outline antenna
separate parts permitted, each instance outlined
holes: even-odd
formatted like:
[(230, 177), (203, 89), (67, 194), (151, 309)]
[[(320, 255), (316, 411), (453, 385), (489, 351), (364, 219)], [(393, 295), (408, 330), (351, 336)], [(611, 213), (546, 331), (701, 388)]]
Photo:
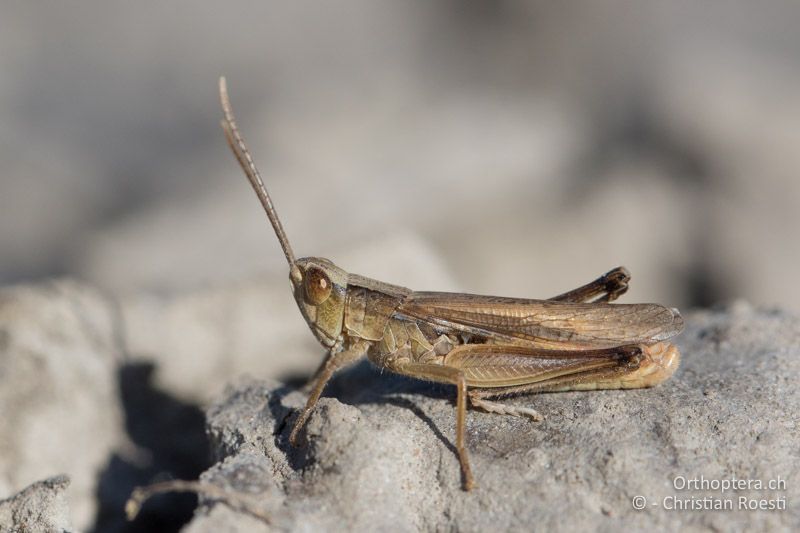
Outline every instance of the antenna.
[(236, 158), (261, 202), (279, 240), (291, 270), (295, 268), (295, 258), (287, 237), (259, 172), (247, 147), (237, 127), (228, 95), (225, 77), (220, 77), (219, 86), (220, 99), (225, 119), (220, 122), (228, 143)]

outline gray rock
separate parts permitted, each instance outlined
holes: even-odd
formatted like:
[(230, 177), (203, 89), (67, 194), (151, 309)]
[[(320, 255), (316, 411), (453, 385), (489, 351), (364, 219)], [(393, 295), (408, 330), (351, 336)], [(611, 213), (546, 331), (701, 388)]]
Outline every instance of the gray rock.
[(0, 497), (5, 497), (36, 481), (60, 472), (68, 473), (72, 481), (68, 490), (77, 528), (83, 529), (91, 524), (97, 509), (96, 494), (98, 477), (114, 449), (123, 439), (122, 417), (118, 397), (116, 371), (121, 355), (115, 333), (113, 306), (94, 289), (72, 282), (65, 281), (0, 288), (0, 414)]
[[(670, 530), (788, 530), (800, 524), (800, 510), (791, 504), (800, 497), (797, 458), (800, 364), (800, 320), (783, 312), (755, 309), (741, 302), (723, 309), (688, 313), (686, 331), (677, 341), (683, 355), (682, 367), (670, 382), (649, 390), (560, 393), (516, 398), (507, 401), (534, 406), (547, 417), (542, 423), (472, 411), (468, 416), (468, 446), (479, 487), (470, 493), (462, 492), (458, 461), (453, 451), (454, 407), (450, 388), (393, 376), (360, 364), (336, 378), (306, 426), (308, 446), (297, 451), (288, 446), (287, 434), (304, 396), (278, 382), (249, 380), (235, 385), (208, 413), (208, 429), (218, 461), (202, 479), (258, 501), (258, 511), (272, 516), (271, 525), (259, 523), (263, 530), (313, 531), (524, 530), (585, 530), (616, 531), (620, 528)], [(204, 497), (188, 532), (255, 530), (257, 521), (238, 505)], [(699, 503), (706, 497), (735, 506), (731, 511), (672, 510), (679, 500)], [(751, 500), (785, 498), (786, 510), (739, 510), (739, 497)], [(691, 485), (731, 479), (753, 480), (749, 489), (721, 491)], [(758, 489), (754, 481), (784, 480), (778, 490)], [(645, 510), (634, 510), (631, 500), (639, 494), (648, 500)]]
[[(227, 531), (374, 530), (413, 531), (547, 528), (615, 530), (623, 526), (641, 529), (790, 529), (800, 518), (790, 502), (797, 500), (800, 475), (796, 465), (800, 320), (784, 312), (756, 309), (740, 302), (723, 309), (687, 313), (687, 330), (678, 340), (685, 361), (674, 379), (653, 390), (553, 394), (515, 398), (511, 402), (533, 405), (548, 418), (542, 423), (470, 411), (468, 443), (479, 488), (471, 493), (462, 492), (459, 465), (453, 450), (454, 412), (452, 388), (397, 377), (361, 363), (337, 376), (306, 427), (307, 447), (296, 450), (287, 445), (287, 434), (305, 396), (279, 380), (240, 379), (207, 413), (207, 428), (216, 462), (200, 479), (225, 490), (230, 498), (205, 495), (187, 532)], [(90, 288), (68, 281), (0, 289), (0, 406), (5, 423), (0, 428), (0, 496), (6, 497), (61, 470), (74, 480), (69, 488), (60, 480), (45, 481), (0, 503), (0, 530), (26, 529), (67, 530), (71, 521), (62, 492), (68, 493), (77, 529), (89, 527), (97, 513), (99, 495), (106, 513), (120, 512), (132, 480), (121, 482), (117, 471), (106, 466), (125, 449), (117, 374), (130, 361), (129, 348), (150, 346), (159, 364), (180, 349), (185, 356), (166, 381), (157, 411), (164, 411), (174, 394), (203, 398), (203, 388), (213, 384), (215, 364), (220, 383), (247, 369), (249, 358), (225, 360), (239, 351), (255, 354), (267, 331), (258, 331), (278, 300), (292, 303), (283, 279), (279, 286), (252, 281), (170, 299), (147, 323), (145, 306), (134, 312), (129, 299), (118, 316), (111, 301)], [(276, 376), (284, 372), (287, 354), (294, 354), (297, 372), (309, 372), (322, 353), (306, 330), (288, 335), (291, 319), (304, 326), (295, 308), (280, 308), (285, 326), (252, 374)], [(788, 510), (756, 511), (674, 511), (675, 498), (701, 503), (704, 495), (739, 506), (739, 496), (752, 500), (785, 498)], [(723, 492), (685, 486), (703, 480), (782, 480), (781, 490), (751, 489)], [(191, 370), (191, 346), (202, 346), (202, 339), (211, 340), (210, 363), (181, 390), (179, 368)], [(160, 470), (184, 477), (155, 456), (155, 469), (135, 482), (149, 482)], [(143, 444), (170, 440), (157, 424)], [(639, 512), (631, 507), (634, 495), (645, 496), (652, 505)], [(211, 313), (219, 302), (230, 313)], [(127, 409), (142, 409), (142, 402), (132, 402)], [(270, 516), (269, 524), (259, 519), (258, 513)], [(179, 446), (181, 458), (192, 450)]]
[(71, 530), (66, 492), (70, 484), (69, 476), (60, 475), (36, 482), (8, 499), (0, 500), (0, 531), (19, 532), (58, 532)]
[[(195, 403), (207, 402), (240, 374), (286, 378), (311, 372), (322, 354), (294, 305), (285, 268), (280, 274), (246, 278), (231, 284), (170, 296), (139, 292), (112, 299), (91, 287), (67, 280), (0, 288), (0, 458), (0, 498), (10, 496), (35, 481), (63, 471), (72, 478), (69, 492), (75, 527), (81, 530), (128, 531), (161, 525), (175, 528), (188, 519), (194, 506), (192, 497), (151, 502), (134, 525), (125, 524), (122, 509), (133, 487), (169, 477), (195, 478), (209, 466), (201, 409)], [(362, 244), (341, 257), (349, 266), (392, 279), (404, 279), (417, 287), (424, 279), (443, 289), (455, 288), (443, 265), (425, 243), (411, 233), (400, 233), (371, 245)]]

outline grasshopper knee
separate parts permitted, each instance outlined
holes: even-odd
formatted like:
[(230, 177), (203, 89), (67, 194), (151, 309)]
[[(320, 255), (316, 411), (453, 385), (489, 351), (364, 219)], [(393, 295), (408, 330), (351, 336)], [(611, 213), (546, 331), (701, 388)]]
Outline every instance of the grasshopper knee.
[(673, 344), (666, 342), (660, 342), (652, 345), (643, 345), (642, 359), (639, 368), (635, 371), (620, 378), (620, 388), (641, 388), (654, 386), (670, 378), (677, 369), (680, 363), (680, 352)]

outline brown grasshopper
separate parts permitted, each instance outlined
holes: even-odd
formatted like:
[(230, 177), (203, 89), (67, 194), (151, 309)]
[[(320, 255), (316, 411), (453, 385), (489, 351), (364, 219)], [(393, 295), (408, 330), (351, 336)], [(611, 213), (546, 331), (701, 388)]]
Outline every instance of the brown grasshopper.
[(402, 375), (456, 386), (457, 393), (456, 410), (456, 445), (466, 491), (475, 486), (465, 443), (465, 423), (467, 404), (487, 412), (543, 419), (534, 409), (500, 403), (493, 400), (511, 395), (549, 391), (641, 388), (653, 386), (669, 378), (679, 365), (679, 351), (666, 340), (683, 331), (683, 319), (677, 310), (654, 304), (610, 304), (627, 290), (630, 274), (621, 266), (581, 287), (547, 300), (541, 300), (435, 292), (418, 292), (346, 272), (327, 259), (315, 257), (296, 259), (266, 188), (236, 124), (224, 81), (221, 77), (219, 88), (224, 118), (222, 125), (229, 145), (261, 201), (286, 256), (293, 293), (302, 315), (319, 342), (329, 351), (326, 359), (309, 383), (311, 390), (307, 403), (294, 424), (289, 441), (297, 446), (298, 436), (333, 372), (365, 357), (378, 366)]

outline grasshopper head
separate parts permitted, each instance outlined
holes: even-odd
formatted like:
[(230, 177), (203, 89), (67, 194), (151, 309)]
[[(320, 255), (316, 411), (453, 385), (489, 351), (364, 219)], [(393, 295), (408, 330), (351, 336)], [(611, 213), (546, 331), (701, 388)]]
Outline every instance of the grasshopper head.
[(325, 258), (310, 257), (298, 259), (290, 269), (290, 278), (295, 299), (302, 314), (312, 331), (320, 342), (327, 347), (333, 346), (341, 335), (343, 324), (345, 301), (347, 290), (347, 273)]
[(219, 89), (224, 118), (222, 124), (228, 143), (264, 208), (283, 250), (290, 268), (290, 278), (295, 298), (303, 316), (317, 338), (325, 347), (333, 347), (342, 333), (348, 274), (326, 259), (313, 257), (296, 259), (260, 174), (236, 125), (227, 91), (225, 79), (221, 77)]

